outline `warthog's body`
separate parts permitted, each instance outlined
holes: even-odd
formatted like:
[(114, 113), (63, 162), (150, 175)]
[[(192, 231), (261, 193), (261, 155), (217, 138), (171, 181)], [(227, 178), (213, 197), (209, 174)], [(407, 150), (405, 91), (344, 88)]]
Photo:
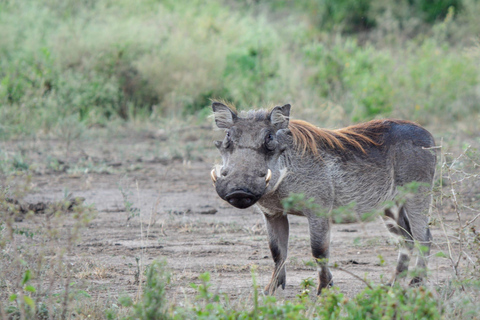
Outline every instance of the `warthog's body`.
[[(293, 193), (303, 193), (308, 198), (314, 198), (316, 204), (327, 211), (354, 203), (356, 212), (360, 214), (383, 208), (385, 202), (396, 199), (399, 187), (415, 181), (422, 184), (418, 192), (394, 208), (385, 209), (387, 226), (391, 232), (404, 237), (406, 248), (400, 250), (396, 274), (405, 274), (413, 247), (413, 241), (417, 241), (429, 249), (431, 241), (427, 215), (431, 199), (430, 192), (436, 164), (436, 156), (429, 148), (434, 147), (434, 140), (428, 131), (410, 122), (393, 120), (378, 120), (338, 130), (326, 130), (317, 128), (303, 121), (289, 120), (290, 104), (270, 110), (251, 111), (238, 115), (234, 109), (216, 102), (212, 105), (217, 126), (227, 132), (225, 140), (215, 142), (222, 155), (223, 164), (211, 171), (218, 195), (236, 207), (243, 208), (256, 204), (264, 214), (269, 238), (269, 244), (275, 264), (275, 270), (266, 291), (272, 292), (279, 286), (285, 287), (285, 262), (287, 255), (289, 224), (281, 200)], [(330, 234), (330, 222), (328, 218), (319, 216), (310, 210), (306, 210), (287, 213), (304, 216), (308, 219), (312, 252), (320, 266), (318, 292), (332, 283), (332, 276), (325, 261), (329, 256)], [(417, 267), (425, 272), (428, 250), (417, 261)], [(414, 283), (421, 281), (421, 275), (412, 279)]]

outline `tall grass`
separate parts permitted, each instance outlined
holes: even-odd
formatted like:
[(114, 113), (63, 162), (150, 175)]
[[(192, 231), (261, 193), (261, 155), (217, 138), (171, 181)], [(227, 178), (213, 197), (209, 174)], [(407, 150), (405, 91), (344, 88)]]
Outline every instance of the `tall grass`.
[[(23, 197), (30, 191), (31, 177), (20, 174), (9, 176), (0, 186), (0, 308), (0, 319), (63, 319), (70, 318), (75, 301), (91, 297), (75, 279), (76, 271), (69, 260), (73, 250), (80, 237), (82, 229), (93, 219), (96, 210), (92, 207), (84, 206), (80, 199), (68, 199), (68, 194), (64, 200), (54, 203), (47, 204), (43, 203), (36, 204), (32, 207), (23, 202)], [(28, 225), (18, 223), (25, 220), (32, 224)]]
[[(363, 1), (369, 5), (363, 9), (382, 12), (369, 29), (370, 38), (327, 28), (324, 23), (313, 23), (311, 18), (323, 2), (310, 1), (303, 6), (291, 4), (287, 1), (270, 1), (263, 4), (233, 3), (221, 0), (199, 1), (145, 1), (139, 2), (103, 0), (93, 1), (26, 0), (0, 3), (0, 133), (4, 137), (52, 131), (61, 119), (72, 115), (85, 124), (108, 124), (112, 118), (129, 119), (133, 118), (150, 119), (195, 114), (207, 106), (210, 98), (223, 98), (243, 107), (261, 106), (273, 103), (292, 102), (301, 114), (334, 124), (388, 116), (403, 117), (424, 123), (478, 117), (479, 79), (479, 50), (451, 40), (462, 36), (475, 34), (473, 12), (480, 12), (480, 7), (469, 1), (462, 2), (462, 11), (439, 14), (432, 28), (424, 18), (423, 33), (412, 35), (408, 32), (408, 23), (391, 14), (396, 7), (393, 2), (386, 2), (380, 10), (376, 1)], [(334, 6), (332, 1), (326, 1), (341, 17), (348, 6), (348, 1)], [(419, 12), (419, 17), (423, 15), (417, 5), (407, 10)]]

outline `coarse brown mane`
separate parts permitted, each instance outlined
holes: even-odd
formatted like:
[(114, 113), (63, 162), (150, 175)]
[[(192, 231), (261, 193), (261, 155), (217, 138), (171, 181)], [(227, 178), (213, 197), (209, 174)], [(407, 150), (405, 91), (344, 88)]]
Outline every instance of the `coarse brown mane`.
[(365, 154), (365, 146), (377, 146), (383, 144), (379, 139), (380, 134), (393, 123), (413, 123), (408, 121), (396, 120), (373, 120), (368, 122), (350, 126), (341, 129), (333, 130), (319, 128), (303, 120), (290, 120), (289, 124), (289, 128), (292, 134), (294, 143), (302, 154), (308, 151), (316, 155), (319, 155), (319, 147), (324, 147), (342, 152), (351, 149), (356, 149)]
[[(365, 147), (372, 146), (378, 146), (382, 144), (381, 135), (392, 123), (399, 124), (409, 124), (416, 125), (414, 122), (403, 120), (390, 119), (376, 120), (358, 124), (339, 129), (333, 130), (320, 128), (306, 121), (290, 119), (288, 128), (290, 129), (293, 139), (294, 144), (298, 149), (301, 154), (305, 154), (307, 151), (319, 157), (319, 148), (328, 148), (340, 152), (344, 152), (348, 150), (355, 149), (366, 154)], [(243, 111), (239, 113), (234, 104), (222, 99), (212, 101), (226, 104), (235, 115), (243, 115), (246, 119), (255, 120), (265, 120), (271, 112), (273, 108), (256, 110)]]

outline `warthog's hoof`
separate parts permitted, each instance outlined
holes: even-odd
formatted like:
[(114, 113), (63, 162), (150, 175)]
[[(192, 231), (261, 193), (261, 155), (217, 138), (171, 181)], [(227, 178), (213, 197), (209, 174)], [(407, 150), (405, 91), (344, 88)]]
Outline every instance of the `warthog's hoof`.
[(279, 279), (273, 280), (265, 287), (264, 292), (265, 295), (273, 295), (278, 287), (281, 287), (284, 291), (286, 284), (286, 276), (282, 276), (284, 277), (279, 277)]
[(319, 286), (317, 291), (317, 295), (320, 295), (323, 289), (328, 289), (333, 287), (334, 286), (334, 282), (335, 281), (331, 280), (330, 281), (327, 285), (326, 287), (321, 287)]

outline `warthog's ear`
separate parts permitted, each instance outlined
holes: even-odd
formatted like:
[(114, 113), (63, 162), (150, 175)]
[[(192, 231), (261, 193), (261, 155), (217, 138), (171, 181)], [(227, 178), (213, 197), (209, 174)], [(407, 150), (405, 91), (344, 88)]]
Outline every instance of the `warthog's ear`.
[(214, 116), (215, 122), (218, 128), (223, 129), (227, 129), (231, 127), (234, 123), (237, 117), (237, 116), (230, 108), (223, 104), (218, 102), (213, 102), (212, 107), (214, 114)]
[(271, 112), (269, 117), (271, 122), (276, 128), (277, 129), (284, 129), (288, 128), (290, 111), (291, 106), (290, 104), (286, 104), (286, 105), (279, 107), (281, 106), (276, 106)]

